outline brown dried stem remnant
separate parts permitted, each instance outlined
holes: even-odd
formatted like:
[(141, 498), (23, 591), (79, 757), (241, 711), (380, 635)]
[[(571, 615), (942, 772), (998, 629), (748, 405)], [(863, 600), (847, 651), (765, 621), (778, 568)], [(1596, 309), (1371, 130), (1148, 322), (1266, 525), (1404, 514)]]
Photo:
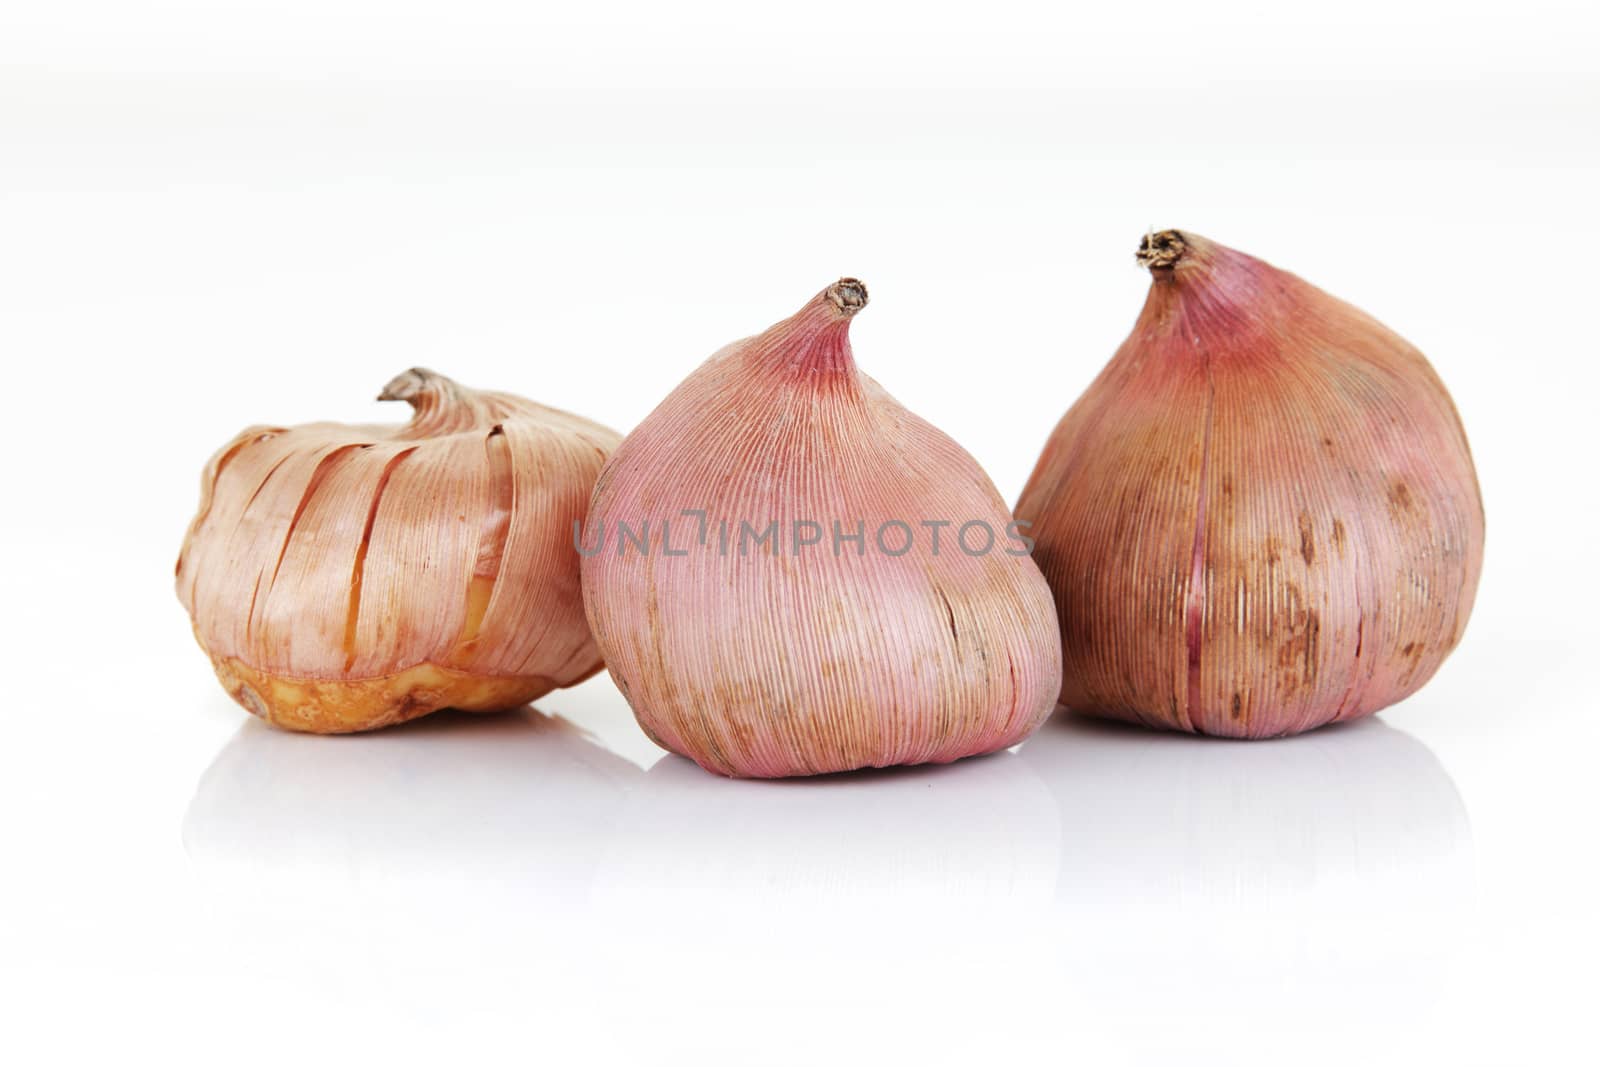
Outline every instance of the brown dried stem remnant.
[(1136, 261), (1142, 266), (1152, 270), (1171, 268), (1185, 255), (1186, 246), (1183, 234), (1176, 229), (1147, 234), (1142, 240), (1136, 254)]

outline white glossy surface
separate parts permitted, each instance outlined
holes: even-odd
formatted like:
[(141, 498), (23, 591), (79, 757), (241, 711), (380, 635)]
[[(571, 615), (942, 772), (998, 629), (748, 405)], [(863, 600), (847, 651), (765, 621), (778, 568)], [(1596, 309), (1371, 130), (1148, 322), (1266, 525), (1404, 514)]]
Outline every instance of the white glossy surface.
[[(1591, 1047), (1596, 929), (1593, 501), (1595, 368), (1592, 196), (1600, 181), (1600, 104), (1590, 12), (1580, 4), (1142, 5), (810, 8), (789, 20), (743, 4), (569, 7), (556, 17), (522, 4), (184, 3), (14, 5), (0, 13), (0, 357), (6, 380), (0, 631), (7, 695), (0, 755), (0, 1060), (97, 1063), (146, 1056), (177, 1064), (588, 1062), (1571, 1063)], [(204, 456), (247, 422), (395, 417), (367, 400), (395, 371), (417, 364), (577, 410), (626, 430), (713, 348), (778, 319), (841, 272), (860, 274), (874, 294), (852, 331), (867, 373), (970, 448), (1013, 500), (1050, 426), (1127, 332), (1144, 292), (1130, 252), (1149, 224), (1186, 226), (1289, 267), (1377, 315), (1428, 352), (1455, 396), (1475, 447), (1490, 521), (1484, 585), (1463, 645), (1427, 689), (1376, 720), (1267, 745), (1204, 742), (1057, 719), (1016, 751), (952, 766), (787, 783), (728, 783), (654, 749), (604, 676), (513, 717), (444, 717), (373, 736), (324, 739), (280, 735), (249, 721), (216, 687), (169, 586)]]

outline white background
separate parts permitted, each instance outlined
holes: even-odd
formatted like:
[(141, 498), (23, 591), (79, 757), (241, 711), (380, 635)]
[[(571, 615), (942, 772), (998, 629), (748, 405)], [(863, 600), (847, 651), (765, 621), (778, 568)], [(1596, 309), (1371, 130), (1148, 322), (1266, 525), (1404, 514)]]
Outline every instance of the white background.
[[(1448, 3), (818, 4), (780, 12), (747, 2), (579, 4), (51, 0), (0, 6), (0, 364), (3, 368), (5, 733), (0, 741), (0, 1056), (16, 1064), (153, 1054), (170, 1063), (580, 1061), (1258, 1063), (1567, 1063), (1583, 1057), (1596, 988), (1594, 452), (1600, 95), (1592, 3)], [(368, 398), (413, 363), (580, 412), (626, 431), (713, 349), (783, 317), (843, 272), (867, 280), (874, 303), (852, 326), (860, 366), (971, 450), (1013, 501), (1052, 425), (1131, 327), (1146, 285), (1131, 256), (1146, 227), (1187, 227), (1291, 269), (1375, 314), (1426, 351), (1453, 392), (1475, 447), (1488, 515), (1487, 568), (1466, 640), (1428, 688), (1374, 721), (1273, 744), (1212, 743), (1055, 721), (1015, 752), (941, 768), (783, 784), (726, 783), (653, 748), (605, 677), (546, 698), (529, 717), (437, 720), (367, 738), (280, 735), (249, 720), (217, 687), (171, 590), (171, 569), (207, 455), (246, 423), (387, 417)]]

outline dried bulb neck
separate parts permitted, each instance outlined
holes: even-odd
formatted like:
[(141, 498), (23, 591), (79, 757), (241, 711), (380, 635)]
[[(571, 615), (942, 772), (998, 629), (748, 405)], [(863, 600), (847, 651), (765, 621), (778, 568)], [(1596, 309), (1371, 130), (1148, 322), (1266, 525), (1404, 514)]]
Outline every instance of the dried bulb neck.
[(1225, 285), (1261, 275), (1268, 267), (1259, 261), (1188, 231), (1166, 230), (1149, 232), (1141, 238), (1135, 254), (1136, 263), (1149, 270), (1153, 283), (1179, 283), (1193, 289), (1213, 282)]
[(866, 286), (855, 278), (842, 278), (818, 294), (795, 314), (752, 340), (751, 357), (765, 372), (799, 376), (833, 384), (855, 380), (856, 371), (849, 339), (849, 327), (854, 315), (867, 305), (868, 297)]
[(1185, 231), (1165, 230), (1144, 235), (1136, 253), (1137, 262), (1150, 271), (1151, 281), (1139, 329), (1147, 339), (1165, 335), (1178, 342), (1178, 351), (1192, 356), (1203, 339), (1209, 352), (1275, 351), (1276, 346), (1265, 339), (1284, 316), (1304, 306), (1304, 285), (1297, 279), (1254, 258)]
[(864, 283), (854, 278), (845, 277), (840, 279), (825, 291), (825, 296), (838, 313), (848, 318), (853, 316), (867, 305), (869, 297)]
[(502, 416), (492, 408), (484, 395), (460, 385), (448, 377), (418, 366), (408, 370), (392, 379), (377, 397), (381, 401), (405, 401), (413, 407), (412, 419), (398, 436), (411, 439), (458, 432), (494, 422)]
[(1136, 256), (1136, 262), (1155, 273), (1172, 269), (1190, 250), (1190, 245), (1184, 234), (1175, 230), (1147, 233), (1141, 240)]
[(392, 379), (383, 389), (377, 399), (381, 401), (407, 401), (415, 407), (425, 406), (444, 397), (457, 398), (465, 390), (451, 379), (425, 368), (413, 367)]

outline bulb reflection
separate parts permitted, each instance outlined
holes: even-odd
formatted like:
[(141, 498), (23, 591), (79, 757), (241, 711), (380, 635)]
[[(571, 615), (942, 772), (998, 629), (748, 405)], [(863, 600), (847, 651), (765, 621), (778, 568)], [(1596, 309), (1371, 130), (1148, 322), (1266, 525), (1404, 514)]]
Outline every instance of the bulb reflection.
[(206, 877), (226, 880), (232, 890), (318, 894), (319, 887), (369, 887), (386, 893), (458, 892), (468, 886), (474, 896), (503, 895), (520, 903), (581, 901), (628, 784), (643, 776), (637, 767), (596, 744), (566, 720), (527, 709), (499, 715), (440, 713), (400, 727), (368, 734), (332, 737), (300, 735), (247, 721), (203, 775), (182, 827), (185, 849)]
[(1058, 713), (1019, 752), (1049, 786), (1062, 817), (1061, 861), (1052, 926), (1071, 982), (1107, 1003), (1160, 1005), (1187, 1017), (1309, 1021), (1331, 1006), (1409, 1012), (1446, 967), (1472, 903), (1472, 853), (1468, 820), (1454, 785), (1430, 750), (1410, 736), (1374, 718), (1271, 742), (1235, 742), (1152, 732)]
[(629, 803), (610, 850), (601, 886), (612, 897), (639, 893), (720, 914), (756, 897), (821, 915), (830, 913), (894, 915), (922, 906), (960, 908), (1030, 898), (1046, 902), (1059, 832), (1048, 792), (1030, 768), (1009, 752), (941, 767), (904, 768), (780, 781), (736, 781), (712, 776), (685, 759), (670, 756), (656, 764)]
[(1471, 905), (1471, 839), (1466, 816), (1449, 776), (1421, 742), (1374, 719), (1275, 742), (1226, 742), (1155, 733), (1058, 714), (1017, 751), (935, 766), (775, 782), (729, 781), (669, 755), (644, 773), (563, 720), (530, 711), (501, 716), (440, 715), (369, 736), (311, 738), (246, 723), (204, 774), (183, 826), (194, 867), (252, 933), (247, 950), (269, 967), (312, 956), (353, 983), (369, 980), (348, 946), (398, 969), (422, 955), (476, 972), (491, 960), (526, 981), (531, 959), (555, 990), (582, 982), (609, 997), (633, 985), (661, 1010), (694, 1010), (709, 997), (767, 1005), (913, 995), (933, 1010), (1056, 1011), (1064, 989), (1113, 1018), (1141, 1012), (1260, 1035), (1319, 1024), (1329, 1010), (1410, 1011), (1446, 968)]
[(626, 950), (613, 955), (613, 972), (655, 1003), (693, 1011), (708, 998), (739, 1003), (750, 1019), (824, 1001), (841, 1011), (892, 997), (914, 996), (922, 1005), (948, 1004), (962, 986), (961, 975), (997, 973), (1020, 951), (1048, 960), (1044, 947), (1017, 943), (1031, 913), (1041, 916), (1049, 907), (1061, 833), (1049, 792), (1031, 768), (1011, 752), (936, 767), (905, 768), (781, 781), (734, 781), (711, 776), (685, 759), (670, 757), (656, 764), (630, 798), (596, 882), (595, 905)]

